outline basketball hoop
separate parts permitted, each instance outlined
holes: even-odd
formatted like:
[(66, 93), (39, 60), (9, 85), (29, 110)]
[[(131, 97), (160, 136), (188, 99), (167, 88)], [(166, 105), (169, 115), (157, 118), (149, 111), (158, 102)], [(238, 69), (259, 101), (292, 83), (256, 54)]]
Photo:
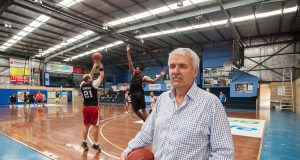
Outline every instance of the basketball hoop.
[(233, 66), (233, 62), (229, 61), (230, 62), (227, 62), (223, 64), (224, 70), (229, 71), (231, 71)]

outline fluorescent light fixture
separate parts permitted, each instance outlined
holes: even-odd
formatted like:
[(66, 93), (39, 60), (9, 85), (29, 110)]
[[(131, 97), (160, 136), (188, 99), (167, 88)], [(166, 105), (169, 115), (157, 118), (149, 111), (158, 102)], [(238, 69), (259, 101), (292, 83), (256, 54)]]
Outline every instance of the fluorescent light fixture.
[(281, 8), (280, 10), (277, 10), (263, 13), (259, 13), (255, 15), (257, 19), (258, 18), (261, 18), (268, 17), (276, 15), (280, 15), (282, 12)]
[(216, 21), (212, 22), (214, 21), (210, 22), (212, 26), (222, 25), (227, 23), (228, 20), (219, 20), (221, 21)]
[(28, 33), (29, 35), (29, 32), (21, 31), (17, 33), (17, 35), (23, 37), (27, 35)]
[(4, 46), (1, 46), (0, 49), (2, 51), (6, 50), (8, 48)]
[(153, 15), (151, 13), (147, 12), (142, 12), (144, 13), (140, 13), (132, 16), (136, 19), (140, 19)]
[(40, 15), (36, 20), (41, 22), (45, 22), (49, 20), (51, 18), (45, 15)]
[(27, 26), (22, 30), (26, 32), (31, 32), (36, 29), (36, 28), (29, 26)]
[(283, 11), (284, 14), (294, 12), (296, 12), (298, 8), (298, 6), (294, 6), (296, 7), (285, 8)]
[(88, 36), (95, 33), (96, 32), (94, 32), (90, 30), (87, 31), (83, 33), (82, 34), (86, 36)]
[(81, 2), (82, 1), (84, 0), (64, 0), (58, 3), (58, 4), (68, 8), (69, 7), (70, 7), (76, 4)]
[(161, 32), (155, 32), (153, 33), (149, 33), (149, 36), (152, 37), (164, 34)]
[(80, 34), (76, 36), (75, 35), (74, 39), (81, 39), (87, 36), (84, 36), (86, 35)]
[(235, 23), (236, 22), (240, 22), (250, 20), (254, 20), (255, 19), (254, 15), (248, 15), (250, 16), (246, 16), (233, 18), (230, 20)]
[[(40, 16), (20, 31), (5, 43), (2, 46), (4, 45), (6, 44), (6, 45), (6, 47), (2, 47), (0, 46), (1, 47), (3, 51), (7, 49), (9, 47), (16, 43), (23, 38), (28, 34), (33, 31), (38, 27), (44, 23), (39, 20), (42, 19), (43, 19), (47, 21), (50, 17), (43, 15)], [(8, 46), (6, 43), (10, 43), (9, 44)]]
[(164, 34), (169, 34), (178, 32), (178, 30), (176, 29), (172, 29), (170, 30), (160, 31)]
[(192, 26), (188, 26), (186, 27), (180, 28), (176, 28), (177, 31), (181, 32), (191, 30), (194, 28)]
[(205, 23), (203, 24), (195, 25), (191, 26), (195, 29), (197, 29), (209, 27), (212, 25), (209, 23)]
[(135, 20), (135, 18), (131, 16), (129, 17), (123, 18), (119, 20), (121, 23), (125, 23)]
[(106, 24), (103, 25), (111, 26), (115, 26), (123, 23), (118, 20), (114, 20), (116, 21), (112, 21)]
[(12, 46), (13, 44), (14, 43), (5, 42), (3, 45), (3, 46), (8, 47)]
[(171, 10), (168, 6), (164, 6), (156, 9), (150, 10), (149, 11), (150, 13), (154, 15), (156, 15), (160, 13), (171, 11)]
[(179, 9), (180, 8), (184, 8), (192, 5), (193, 4), (198, 4), (207, 1), (212, 1), (210, 0), (184, 0), (183, 2), (183, 6), (178, 8), (177, 3), (178, 2), (167, 5), (157, 8), (144, 12), (139, 13), (131, 16), (116, 20), (106, 23), (105, 25), (111, 26), (115, 26), (119, 25), (123, 23), (132, 22), (130, 21), (138, 20), (143, 18), (148, 17), (159, 14), (169, 12), (173, 10)]
[[(222, 25), (227, 24), (228, 20), (226, 18), (225, 20), (213, 21), (209, 23), (205, 23), (197, 25), (187, 26), (179, 28), (174, 29), (166, 30), (159, 32), (149, 33), (136, 36), (137, 38), (141, 39), (158, 36), (161, 35), (172, 34), (172, 33), (189, 31), (195, 29), (207, 28), (213, 26)], [(261, 18), (268, 17), (276, 15), (280, 15), (282, 10), (276, 10), (274, 11), (256, 14), (256, 18)], [(246, 15), (248, 16), (236, 17), (231, 19), (232, 22), (234, 23), (246, 21), (255, 19), (255, 16), (253, 15)], [(283, 13), (287, 13), (296, 12), (296, 11), (298, 7), (296, 6), (297, 7), (285, 8), (283, 12)], [(192, 1), (191, 1), (192, 3), (194, 2)]]
[(17, 41), (23, 38), (22, 36), (14, 35), (11, 39), (17, 40)]
[(74, 56), (73, 57), (64, 59), (63, 61), (67, 62), (78, 58), (81, 57), (91, 54), (95, 52), (110, 48), (124, 43), (124, 41), (118, 41), (111, 43), (100, 47), (95, 49), (93, 49), (89, 51), (87, 51), (78, 55)]
[[(16, 34), (18, 36), (19, 36), (18, 38), (14, 37), (8, 40), (7, 42), (11, 40), (12, 39), (17, 40), (13, 42), (16, 43), (28, 34), (36, 29), (51, 18), (51, 17), (45, 15), (41, 15), (33, 21), (23, 29)], [(84, 0), (64, 0), (59, 3), (59, 4), (65, 7), (69, 7), (73, 5), (82, 1)], [(5, 51), (8, 47), (1, 47), (5, 44), (5, 43), (1, 46), (0, 47), (2, 51)], [(9, 47), (11, 46), (13, 45), (12, 43)]]
[(33, 22), (28, 25), (34, 27), (36, 28), (39, 27), (42, 23), (43, 22), (37, 21), (33, 21)]
[(146, 38), (151, 36), (148, 34), (144, 34), (142, 35), (136, 36), (136, 37), (141, 39)]
[(65, 41), (50, 48), (43, 52), (42, 53), (41, 55), (43, 56), (48, 54), (61, 48), (65, 46), (78, 41), (91, 35), (95, 33), (96, 32), (94, 32), (90, 30), (87, 31), (76, 36)]
[(17, 42), (19, 40), (11, 39), (6, 42), (8, 43), (12, 43), (13, 44)]

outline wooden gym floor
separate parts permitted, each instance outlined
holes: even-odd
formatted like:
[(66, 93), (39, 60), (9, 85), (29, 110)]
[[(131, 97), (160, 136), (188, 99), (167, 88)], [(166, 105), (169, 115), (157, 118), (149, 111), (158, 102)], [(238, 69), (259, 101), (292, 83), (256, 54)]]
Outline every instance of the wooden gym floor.
[[(117, 159), (126, 147), (129, 140), (133, 138), (140, 129), (143, 124), (137, 123), (140, 120), (132, 113), (128, 114), (124, 114), (124, 110), (123, 106), (102, 105), (101, 112), (102, 121), (101, 119), (99, 138), (99, 143), (102, 150), (102, 153), (97, 153), (90, 147), (90, 150), (84, 151), (79, 147), (82, 140), (82, 131), (83, 127), (82, 123), (81, 106), (67, 105), (69, 106), (51, 106), (43, 108), (39, 107), (33, 108), (26, 108), (22, 107), (12, 108), (8, 106), (0, 107), (0, 132), (31, 147), (36, 149), (41, 152), (49, 155), (55, 158), (63, 160), (76, 160), (80, 159), (84, 160), (91, 159), (96, 160), (100, 159), (109, 160)], [(254, 160), (258, 159), (262, 142), (262, 138), (257, 138), (233, 135), (235, 150), (235, 160)], [(266, 119), (267, 117), (262, 113), (249, 112), (227, 111), (228, 117), (259, 119)], [(89, 141), (89, 146), (92, 145)]]

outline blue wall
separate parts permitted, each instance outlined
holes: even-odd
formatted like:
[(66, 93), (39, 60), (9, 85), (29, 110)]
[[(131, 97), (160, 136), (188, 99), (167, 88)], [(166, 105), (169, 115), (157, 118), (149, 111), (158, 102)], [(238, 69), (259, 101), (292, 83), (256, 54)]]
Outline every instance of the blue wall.
[[(259, 78), (257, 77), (242, 71), (238, 70), (239, 69), (234, 69), (234, 71), (231, 83), (230, 84), (230, 96), (233, 97), (252, 97), (257, 96), (258, 84)], [(242, 82), (252, 82), (253, 86), (253, 89), (251, 93), (246, 93), (236, 92), (235, 88), (235, 84), (240, 83)]]
[(232, 60), (231, 50), (229, 49), (223, 48), (219, 48), (221, 49), (215, 49), (207, 50), (203, 51), (203, 57), (202, 55), (203, 61), (203, 68), (214, 67), (218, 67), (223, 66), (223, 64)]
[[(232, 54), (230, 49), (224, 48), (217, 48), (215, 49), (204, 50), (203, 53), (202, 59), (203, 58), (202, 66), (203, 70), (205, 68), (210, 68), (221, 67), (225, 64), (224, 63), (232, 61)], [(210, 86), (208, 87), (211, 88), (222, 88), (226, 86)], [(205, 88), (209, 86), (204, 85), (204, 78), (202, 78), (202, 87)], [(202, 72), (201, 70), (200, 72)], [(202, 73), (201, 74), (202, 76)]]
[[(0, 105), (5, 105), (9, 104), (9, 99), (10, 95), (12, 95), (14, 93), (18, 94), (19, 91), (20, 92), (30, 92), (31, 94), (35, 94), (34, 93), (39, 91), (45, 95), (48, 100), (48, 97), (47, 90), (35, 90), (19, 89), (0, 89)], [(17, 96), (17, 104), (23, 104), (23, 102), (18, 102), (18, 95)]]

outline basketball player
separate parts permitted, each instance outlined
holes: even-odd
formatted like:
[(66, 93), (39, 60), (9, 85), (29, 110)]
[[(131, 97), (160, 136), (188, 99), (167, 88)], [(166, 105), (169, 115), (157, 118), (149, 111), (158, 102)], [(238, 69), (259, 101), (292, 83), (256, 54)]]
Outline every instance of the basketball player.
[(155, 104), (157, 100), (157, 98), (154, 94), (154, 92), (150, 92), (150, 98), (151, 98), (150, 102), (150, 106), (149, 115), (151, 113), (154, 108)]
[[(163, 70), (160, 75), (154, 79), (152, 79), (143, 75), (143, 70), (142, 66), (138, 66), (135, 68), (133, 67), (133, 63), (131, 57), (130, 49), (131, 47), (129, 43), (126, 48), (128, 61), (129, 69), (131, 73), (130, 92), (132, 104), (133, 111), (137, 114), (138, 117), (145, 121), (147, 117), (147, 114), (145, 109), (146, 107), (144, 94), (143, 85), (145, 82), (153, 84), (154, 83), (160, 79), (165, 75), (165, 72)], [(142, 113), (138, 110), (142, 109)]]
[(60, 102), (60, 93), (58, 92), (56, 92), (55, 95), (56, 98), (55, 99), (56, 104), (59, 104)]
[(125, 96), (125, 114), (128, 114), (129, 112), (129, 91), (128, 87), (125, 91), (124, 98)]
[[(90, 73), (83, 76), (83, 81), (80, 86), (81, 90), (84, 100), (84, 105), (82, 110), (83, 112), (83, 118), (85, 129), (84, 127), (83, 136), (83, 141), (81, 145), (86, 151), (88, 148), (86, 140), (87, 138), (88, 131), (91, 126), (93, 126), (94, 130), (93, 137), (94, 142), (92, 146), (92, 148), (100, 152), (101, 150), (98, 144), (98, 134), (100, 118), (100, 109), (98, 106), (98, 98), (97, 91), (98, 87), (101, 83), (103, 80), (104, 76), (104, 72), (102, 63), (99, 61), (97, 62), (95, 61), (92, 69)], [(93, 80), (93, 76), (95, 72), (98, 67), (100, 67), (100, 72), (99, 77), (95, 80)]]

